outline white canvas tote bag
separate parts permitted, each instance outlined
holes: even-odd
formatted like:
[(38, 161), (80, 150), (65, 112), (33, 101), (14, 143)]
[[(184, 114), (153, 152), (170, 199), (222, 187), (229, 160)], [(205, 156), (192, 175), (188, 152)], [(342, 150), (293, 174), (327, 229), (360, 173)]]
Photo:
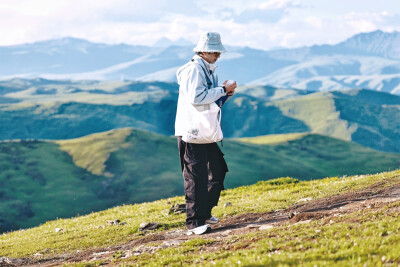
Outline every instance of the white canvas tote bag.
[(220, 141), (223, 139), (223, 134), (221, 128), (221, 110), (219, 106), (215, 103), (208, 104), (204, 105), (198, 105), (196, 106), (189, 103), (186, 110), (188, 111), (189, 122), (186, 126), (187, 131), (182, 137), (183, 141), (190, 143), (195, 143), (199, 144), (212, 143)]

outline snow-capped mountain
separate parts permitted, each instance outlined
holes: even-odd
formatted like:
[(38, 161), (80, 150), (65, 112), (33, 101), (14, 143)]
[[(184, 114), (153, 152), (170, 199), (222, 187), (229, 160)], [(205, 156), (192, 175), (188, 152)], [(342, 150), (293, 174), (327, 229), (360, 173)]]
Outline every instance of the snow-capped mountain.
[[(233, 79), (237, 80), (239, 84), (267, 85), (310, 90), (321, 90), (363, 88), (400, 94), (400, 32), (394, 32), (390, 33), (379, 31), (374, 32), (358, 34), (336, 45), (319, 45), (289, 49), (277, 49), (269, 51), (254, 49), (247, 47), (227, 47), (229, 52), (222, 55), (217, 63), (220, 80)], [(194, 45), (184, 40), (173, 41), (160, 39), (153, 47), (141, 46), (133, 46), (124, 44), (112, 45), (93, 43), (85, 40), (73, 38), (65, 38), (54, 40), (44, 41), (28, 44), (4, 47), (0, 47), (0, 80), (15, 77), (31, 78), (40, 77), (51, 79), (75, 79), (118, 80), (161, 81), (172, 82), (176, 81), (175, 70), (188, 61), (193, 55), (192, 49)]]

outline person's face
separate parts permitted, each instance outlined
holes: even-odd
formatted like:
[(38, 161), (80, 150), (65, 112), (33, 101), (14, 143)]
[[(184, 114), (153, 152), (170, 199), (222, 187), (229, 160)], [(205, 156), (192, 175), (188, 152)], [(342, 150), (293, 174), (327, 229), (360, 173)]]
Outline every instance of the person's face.
[(213, 64), (217, 61), (221, 54), (220, 52), (203, 52), (203, 59), (207, 61), (208, 63)]

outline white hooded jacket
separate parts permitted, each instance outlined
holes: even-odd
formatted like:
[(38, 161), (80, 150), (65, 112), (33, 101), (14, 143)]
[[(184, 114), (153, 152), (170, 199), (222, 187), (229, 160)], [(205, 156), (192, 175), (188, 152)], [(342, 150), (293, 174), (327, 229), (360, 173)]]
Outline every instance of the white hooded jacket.
[[(200, 105), (207, 105), (213, 103), (226, 94), (222, 86), (218, 86), (218, 78), (214, 71), (210, 69), (210, 64), (205, 61), (199, 56), (195, 55), (190, 62), (179, 68), (176, 75), (179, 86), (179, 93), (175, 125), (175, 136), (183, 136), (185, 133), (185, 127), (191, 119), (186, 107), (187, 104), (199, 106)], [(206, 76), (207, 75), (212, 84), (208, 84)]]

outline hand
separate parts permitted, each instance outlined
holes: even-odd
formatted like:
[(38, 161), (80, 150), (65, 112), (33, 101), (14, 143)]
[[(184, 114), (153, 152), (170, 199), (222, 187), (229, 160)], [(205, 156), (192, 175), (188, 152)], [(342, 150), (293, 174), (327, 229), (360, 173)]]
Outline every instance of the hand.
[(225, 86), (227, 94), (230, 96), (232, 96), (235, 92), (235, 90), (237, 86), (236, 81), (235, 82), (228, 85), (227, 82), (229, 81), (227, 80), (222, 84)]

